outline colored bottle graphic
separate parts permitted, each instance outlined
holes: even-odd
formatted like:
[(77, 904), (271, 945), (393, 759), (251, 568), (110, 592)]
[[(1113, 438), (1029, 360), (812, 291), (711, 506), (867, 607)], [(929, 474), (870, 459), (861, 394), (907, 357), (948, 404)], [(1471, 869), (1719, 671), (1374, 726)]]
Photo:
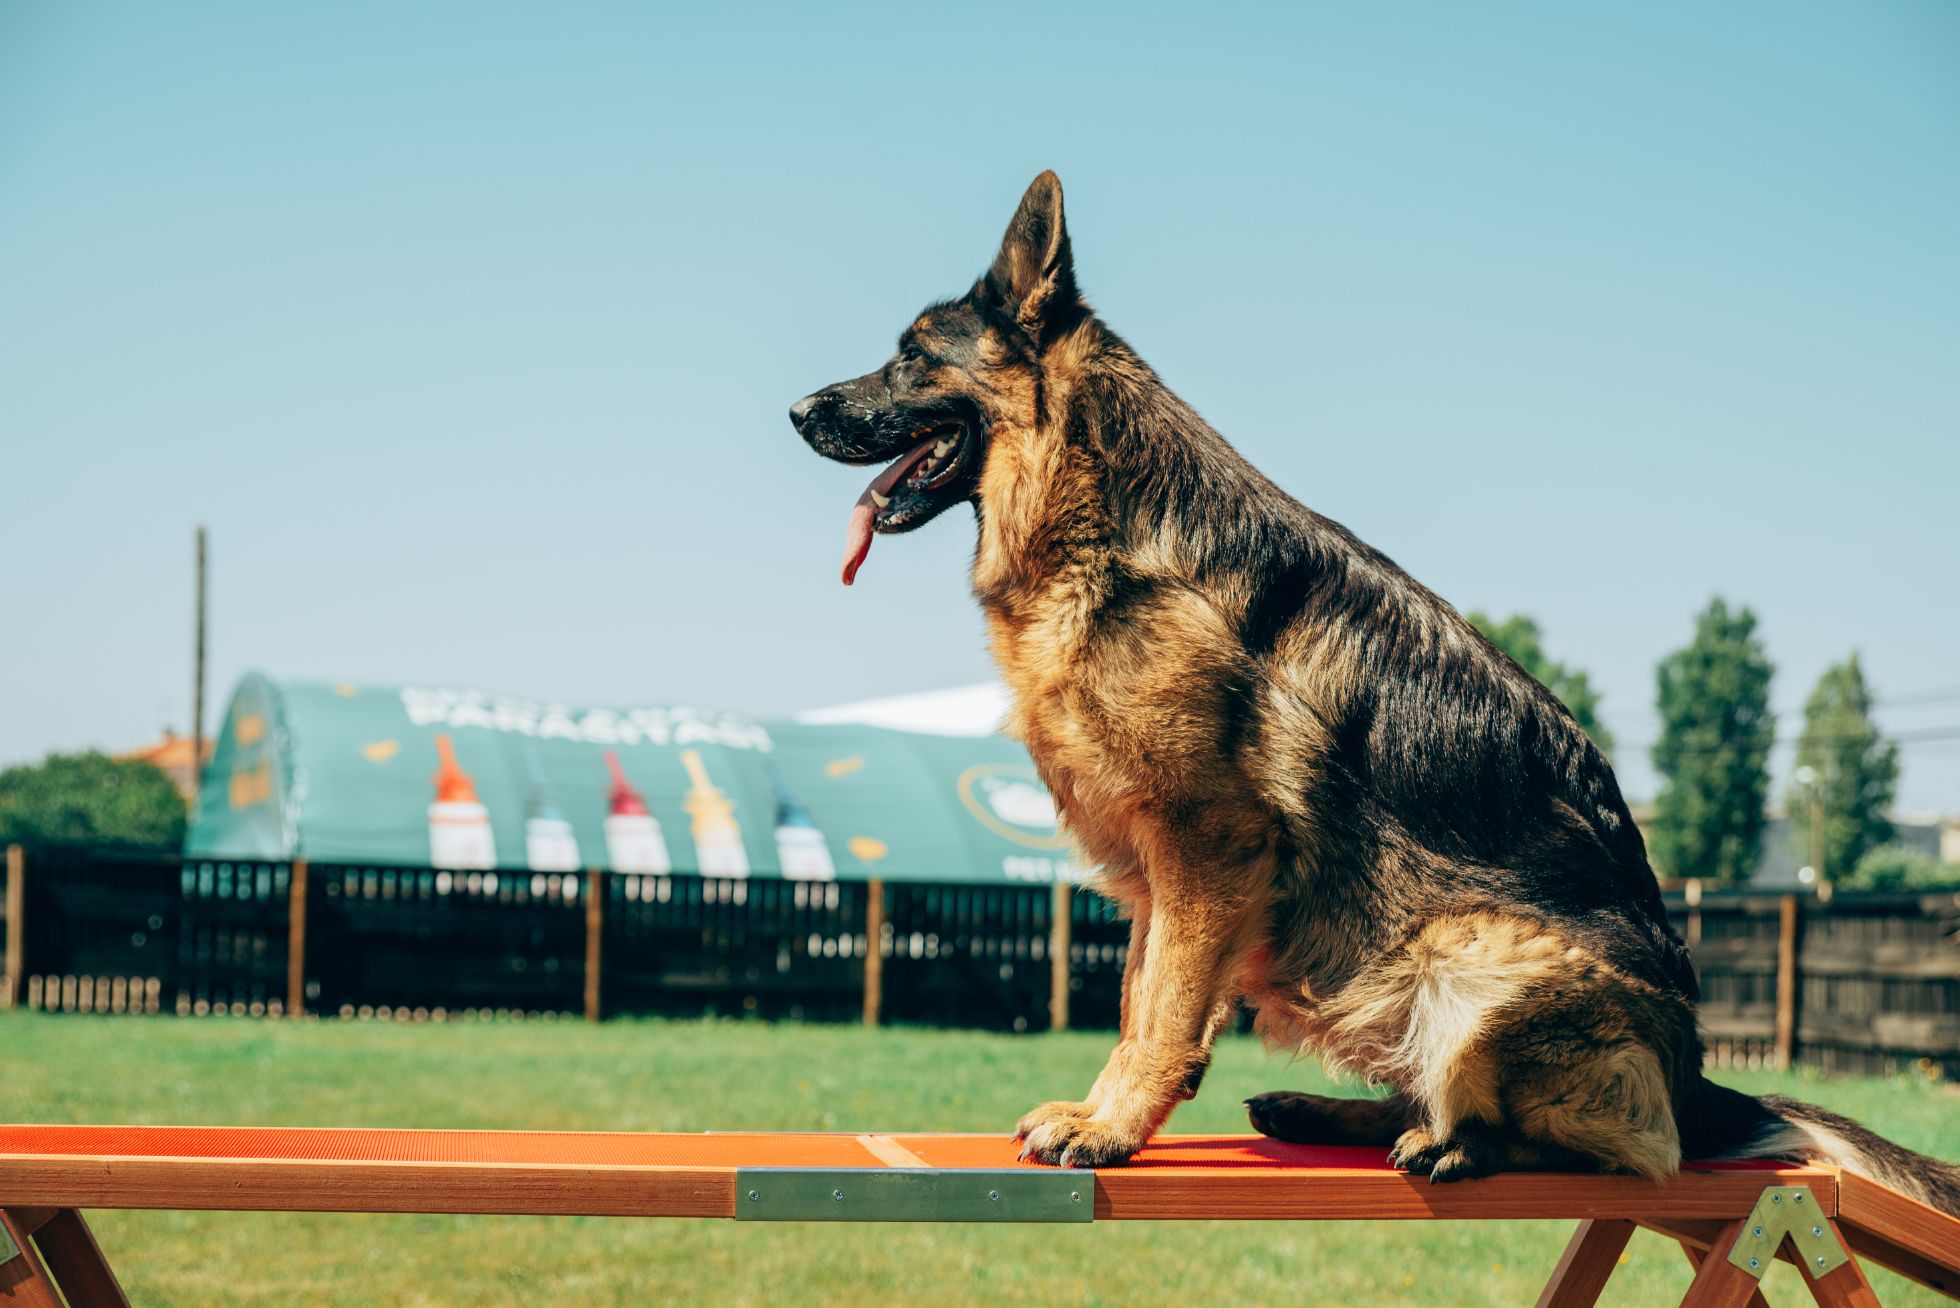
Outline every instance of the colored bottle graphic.
[(441, 762), (433, 779), (437, 796), (429, 811), (432, 866), (439, 869), (462, 870), (490, 869), (496, 866), (494, 840), (487, 810), (479, 800), (470, 777), (458, 765), (449, 735), (440, 733), (434, 738)]
[(526, 742), (525, 755), (530, 784), (526, 823), (526, 850), (528, 867), (537, 872), (558, 872), (577, 871), (581, 865), (577, 842), (571, 824), (559, 807), (544, 778), (534, 747)]
[(772, 759), (769, 768), (777, 803), (776, 843), (783, 877), (796, 880), (835, 880), (835, 868), (825, 839), (808, 812), (789, 790), (785, 779)]
[(659, 875), (671, 872), (671, 860), (661, 827), (650, 811), (642, 794), (630, 784), (615, 752), (608, 750), (603, 757), (613, 779), (609, 797), (609, 814), (604, 824), (609, 864), (615, 872)]
[(747, 877), (749, 867), (740, 829), (733, 817), (733, 805), (722, 791), (713, 786), (698, 751), (684, 749), (679, 756), (692, 782), (683, 804), (691, 819), (699, 871), (702, 876)]

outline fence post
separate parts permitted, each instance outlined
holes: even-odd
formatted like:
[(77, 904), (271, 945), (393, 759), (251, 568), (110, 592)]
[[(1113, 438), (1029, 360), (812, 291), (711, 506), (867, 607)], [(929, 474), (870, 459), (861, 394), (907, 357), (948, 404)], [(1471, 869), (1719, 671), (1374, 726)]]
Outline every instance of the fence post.
[(6, 916), (4, 956), (0, 961), (0, 1010), (13, 1008), (17, 1003), (20, 990), (24, 984), (25, 866), (24, 849), (19, 843), (8, 844), (5, 859), (6, 880), (5, 895)]
[(1779, 902), (1779, 918), (1775, 1031), (1775, 1065), (1780, 1070), (1788, 1070), (1795, 1056), (1799, 975), (1798, 956), (1800, 937), (1800, 903), (1796, 894), (1783, 894)]
[(863, 1024), (870, 1027), (878, 1026), (881, 1019), (882, 997), (882, 937), (885, 920), (884, 883), (877, 878), (867, 881), (866, 935), (867, 939), (864, 962)]
[(1058, 1032), (1068, 1030), (1071, 968), (1072, 890), (1070, 884), (1057, 882), (1052, 888), (1051, 924), (1048, 945), (1051, 964), (1051, 991), (1050, 1002), (1051, 1030)]
[(305, 991), (309, 871), (305, 857), (294, 857), (289, 872), (289, 937), (286, 1016), (297, 1020), (305, 1015), (306, 997)]
[(604, 888), (602, 871), (594, 867), (588, 871), (586, 885), (585, 924), (584, 1016), (586, 1021), (596, 1023), (602, 1020), (602, 993), (601, 984)]

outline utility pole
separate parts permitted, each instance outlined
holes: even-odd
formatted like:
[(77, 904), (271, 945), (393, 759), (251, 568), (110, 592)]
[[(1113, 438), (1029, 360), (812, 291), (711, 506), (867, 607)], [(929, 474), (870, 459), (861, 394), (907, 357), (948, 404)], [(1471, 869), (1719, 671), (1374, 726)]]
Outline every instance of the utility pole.
[(194, 673), (192, 728), (192, 792), (194, 801), (201, 787), (204, 745), (207, 613), (207, 530), (202, 524), (196, 528)]
[[(1792, 777), (1804, 793), (1809, 820), (1809, 866), (1800, 870), (1800, 880), (1807, 874), (1821, 902), (1828, 902), (1832, 892), (1824, 863), (1825, 859), (1823, 826), (1824, 822), (1821, 792), (1822, 774), (1818, 768), (1805, 764), (1796, 768)], [(1791, 813), (1786, 816), (1794, 829), (1795, 815)]]

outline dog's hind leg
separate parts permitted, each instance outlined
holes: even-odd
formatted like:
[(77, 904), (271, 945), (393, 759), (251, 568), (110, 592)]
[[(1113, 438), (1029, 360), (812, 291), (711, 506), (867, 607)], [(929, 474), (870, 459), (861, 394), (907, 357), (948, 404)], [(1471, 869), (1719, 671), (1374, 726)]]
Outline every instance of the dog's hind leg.
[(1431, 1078), (1424, 1120), (1398, 1139), (1390, 1161), (1439, 1182), (1502, 1171), (1596, 1169), (1662, 1179), (1677, 1171), (1681, 1154), (1675, 1108), (1678, 1081), (1699, 1075), (1691, 1012), (1683, 998), (1619, 976), (1597, 963), (1585, 963), (1560, 978), (1549, 994), (1532, 994), (1479, 1022), (1480, 1034)]
[(1289, 1143), (1388, 1147), (1421, 1118), (1420, 1109), (1399, 1091), (1378, 1099), (1340, 1098), (1279, 1090), (1259, 1095), (1245, 1101), (1251, 1123), (1261, 1134)]

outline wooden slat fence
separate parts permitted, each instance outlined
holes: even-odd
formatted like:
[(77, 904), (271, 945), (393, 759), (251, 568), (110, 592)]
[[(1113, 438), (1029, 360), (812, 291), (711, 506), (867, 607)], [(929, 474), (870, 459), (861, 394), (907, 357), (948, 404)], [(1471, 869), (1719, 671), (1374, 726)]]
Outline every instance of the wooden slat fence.
[[(800, 882), (602, 874), (464, 873), (420, 869), (201, 860), (54, 845), (8, 855), (6, 894), (0, 894), (0, 1002), (54, 1011), (254, 1014), (431, 1019), (490, 1016), (708, 1015), (923, 1023), (1013, 1031), (1116, 1025), (1130, 927), (1097, 895), (1045, 887)], [(1960, 893), (1802, 897), (1708, 892), (1668, 900), (1701, 974), (1703, 1023), (1713, 1063), (1728, 1066), (1806, 1065), (1859, 1074), (1906, 1073), (1960, 1079)]]

